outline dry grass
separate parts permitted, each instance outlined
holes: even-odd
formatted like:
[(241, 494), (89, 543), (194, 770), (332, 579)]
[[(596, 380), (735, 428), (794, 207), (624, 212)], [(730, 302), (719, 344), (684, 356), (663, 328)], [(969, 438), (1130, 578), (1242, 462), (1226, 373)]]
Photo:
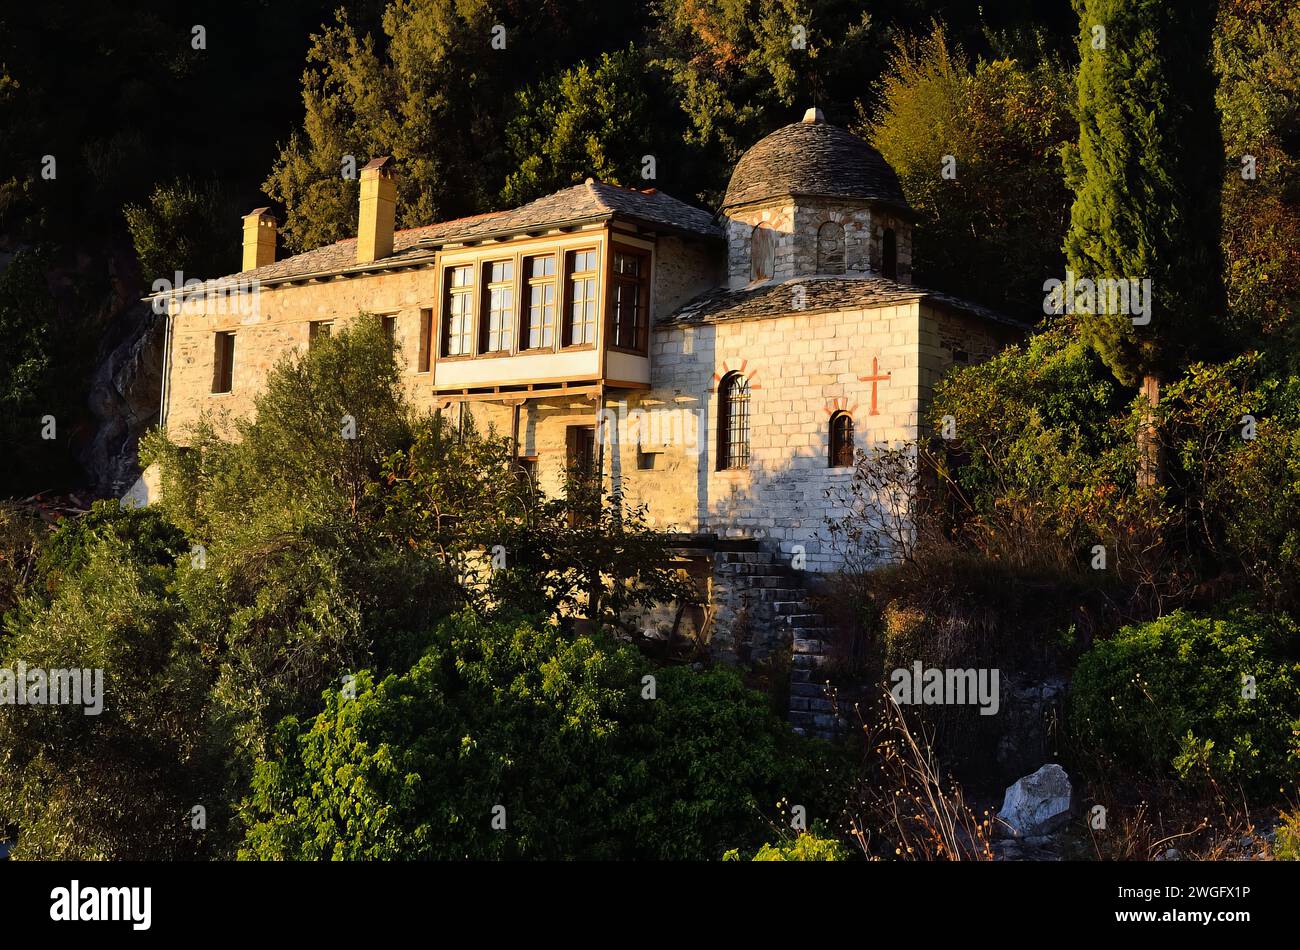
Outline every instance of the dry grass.
[(993, 860), (990, 817), (977, 815), (965, 800), (961, 787), (941, 773), (928, 735), (914, 732), (899, 706), (886, 691), (880, 707), (880, 715), (874, 723), (861, 722), (866, 739), (864, 768), (846, 809), (850, 835), (870, 860), (938, 861)]

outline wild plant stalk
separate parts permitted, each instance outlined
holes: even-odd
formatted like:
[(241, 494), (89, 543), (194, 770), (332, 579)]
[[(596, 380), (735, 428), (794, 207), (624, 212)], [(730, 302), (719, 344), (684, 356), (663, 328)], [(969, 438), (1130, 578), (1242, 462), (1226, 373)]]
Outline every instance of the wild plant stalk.
[(872, 844), (873, 830), (893, 846), (893, 857), (902, 860), (991, 860), (990, 819), (978, 817), (967, 804), (959, 786), (954, 782), (945, 785), (928, 736), (914, 734), (897, 702), (886, 690), (881, 719), (873, 728), (863, 723), (863, 730), (868, 733), (868, 766), (857, 790), (858, 802), (850, 804), (852, 836), (868, 857), (880, 857)]

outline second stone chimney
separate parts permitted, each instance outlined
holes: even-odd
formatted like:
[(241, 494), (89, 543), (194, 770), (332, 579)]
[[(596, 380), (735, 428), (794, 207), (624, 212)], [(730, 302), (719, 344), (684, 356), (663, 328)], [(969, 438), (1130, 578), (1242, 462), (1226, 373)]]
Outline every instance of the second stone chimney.
[(360, 197), (357, 264), (370, 263), (389, 256), (393, 251), (396, 193), (395, 162), (391, 157), (380, 157), (371, 161), (362, 169), (360, 179)]
[(243, 218), (243, 248), (242, 271), (248, 271), (275, 262), (277, 231), (277, 220), (267, 207), (254, 210)]

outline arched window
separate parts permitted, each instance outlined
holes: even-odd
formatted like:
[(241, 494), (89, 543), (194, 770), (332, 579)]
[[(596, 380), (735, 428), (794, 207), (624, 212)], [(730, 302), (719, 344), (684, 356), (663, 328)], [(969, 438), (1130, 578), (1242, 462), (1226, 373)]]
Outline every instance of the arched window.
[(817, 233), (817, 274), (843, 274), (845, 270), (845, 237), (843, 228), (838, 222), (828, 221), (820, 226)]
[(775, 252), (775, 232), (771, 227), (765, 224), (759, 224), (753, 230), (751, 240), (751, 280), (765, 280), (773, 277)]
[(850, 467), (854, 465), (855, 457), (854, 434), (854, 424), (851, 415), (845, 411), (837, 411), (830, 417), (828, 463), (829, 467)]
[(721, 381), (718, 391), (718, 470), (747, 468), (749, 463), (749, 414), (750, 388), (747, 380), (738, 373), (729, 373)]
[(881, 242), (881, 272), (884, 277), (893, 280), (897, 280), (897, 252), (895, 231), (891, 228), (886, 228), (883, 232)]

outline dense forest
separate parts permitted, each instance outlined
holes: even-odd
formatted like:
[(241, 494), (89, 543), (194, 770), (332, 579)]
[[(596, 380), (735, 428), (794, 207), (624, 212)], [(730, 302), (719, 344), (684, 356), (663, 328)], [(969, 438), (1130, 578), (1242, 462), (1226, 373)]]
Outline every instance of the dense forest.
[[(918, 468), (887, 452), (861, 456), (851, 491), (915, 496), (916, 543), (885, 570), (843, 571), (825, 596), (840, 629), (830, 675), (859, 688), (918, 656), (935, 666), (996, 667), (1071, 685), (1066, 718), (1052, 739), (1089, 805), (1105, 803), (1111, 823), (1077, 835), (1075, 856), (1146, 860), (1178, 847), (1197, 858), (1300, 856), (1300, 361), (1300, 9), (1287, 0), (1119, 0), (855, 3), (850, 0), (666, 0), (638, 5), (579, 0), (398, 0), (343, 3), (200, 2), (186, 9), (108, 0), (0, 12), (0, 498), (0, 656), (6, 665), (102, 667), (128, 690), (104, 717), (0, 709), (0, 833), (22, 858), (532, 858), (985, 859), (993, 854), (979, 718), (863, 712), (860, 734), (835, 745), (794, 737), (781, 717), (780, 669), (713, 665), (706, 653), (641, 642), (627, 616), (646, 604), (684, 597), (662, 538), (617, 496), (547, 499), (521, 487), (495, 432), (454, 432), (407, 402), (379, 325), (367, 320), (276, 370), (234, 443), (204, 428), (183, 449), (157, 430), (156, 319), (140, 299), (157, 279), (217, 277), (239, 270), (239, 216), (267, 203), (278, 211), (284, 255), (356, 234), (357, 184), (339, 165), (390, 154), (401, 168), (398, 227), (413, 227), (524, 202), (590, 177), (643, 188), (650, 155), (657, 189), (714, 210), (740, 153), (814, 104), (884, 154), (917, 214), (914, 281), (1018, 315), (1037, 330), (986, 363), (955, 369), (938, 387), (926, 424), (935, 433), (956, 419), (956, 438), (910, 446)], [(1067, 274), (1152, 276), (1161, 320), (1152, 329), (1044, 303), (1045, 282)], [(116, 504), (138, 456), (164, 471), (164, 502), (136, 511)], [(300, 419), (362, 419), (366, 438), (348, 448), (296, 438)], [(497, 542), (531, 555), (483, 582), (466, 576), (465, 559)], [(852, 549), (880, 531), (849, 517), (826, 530)], [(478, 819), (505, 801), (511, 835)], [(792, 801), (816, 820), (789, 834)], [(580, 604), (595, 628), (567, 622)]]

